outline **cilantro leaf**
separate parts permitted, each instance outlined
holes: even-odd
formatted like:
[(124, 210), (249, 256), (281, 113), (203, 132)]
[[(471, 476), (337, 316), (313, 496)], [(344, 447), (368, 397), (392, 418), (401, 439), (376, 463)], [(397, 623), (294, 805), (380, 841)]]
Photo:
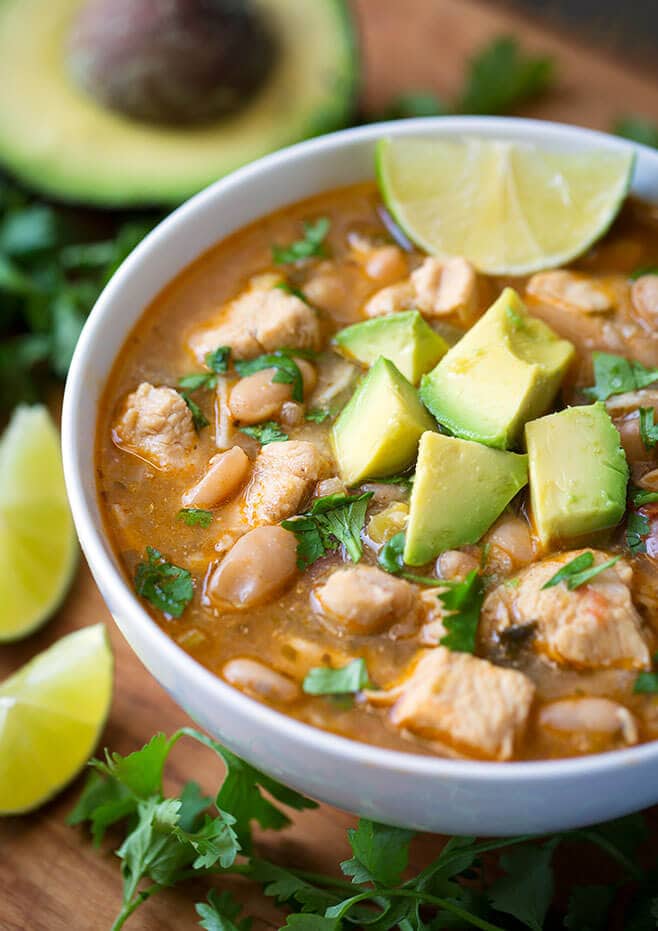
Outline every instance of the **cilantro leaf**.
[(169, 739), (162, 733), (158, 733), (145, 745), (139, 750), (124, 756), (106, 751), (106, 761), (92, 760), (91, 765), (101, 774), (118, 782), (132, 793), (136, 799), (145, 799), (154, 795), (162, 796), (162, 777), (165, 763), (176, 737)]
[(209, 425), (209, 422), (199, 405), (191, 398), (187, 392), (181, 390), (180, 394), (191, 413), (194, 427), (197, 432)]
[(252, 921), (248, 917), (236, 922), (236, 920), (242, 911), (243, 906), (233, 898), (230, 892), (224, 890), (220, 895), (214, 889), (209, 892), (206, 903), (197, 903), (194, 908), (201, 920), (198, 924), (207, 931), (250, 931)]
[[(637, 694), (651, 694), (658, 693), (658, 671), (641, 671), (636, 677), (634, 685), (633, 692)], [(654, 668), (658, 663), (658, 654), (654, 654), (653, 658)]]
[(217, 382), (216, 376), (211, 372), (203, 373), (193, 373), (180, 377), (178, 381), (178, 386), (189, 391), (195, 391), (201, 389), (213, 390), (216, 386)]
[(523, 53), (516, 39), (509, 36), (502, 36), (495, 39), (471, 60), (465, 82), (465, 88), (457, 109), (464, 113), (493, 115), (508, 112), (524, 102), (545, 92), (552, 82), (554, 70), (552, 58), (544, 56), (530, 56)]
[(221, 346), (206, 354), (205, 359), (205, 363), (212, 372), (219, 374), (225, 374), (228, 370), (231, 353), (231, 347), (227, 346)]
[(415, 90), (400, 94), (393, 100), (381, 115), (374, 117), (378, 120), (393, 120), (398, 119), (447, 115), (450, 111), (443, 101), (432, 91)]
[(603, 401), (613, 395), (636, 391), (654, 383), (658, 378), (658, 369), (648, 369), (639, 362), (613, 354), (594, 351), (592, 355), (594, 369), (595, 385), (584, 389), (584, 393), (592, 399)]
[(460, 582), (452, 582), (446, 590), (438, 594), (438, 598), (449, 613), (444, 619), (444, 626), (448, 633), (441, 638), (440, 643), (454, 651), (474, 653), (481, 608), (484, 598), (484, 593), (482, 580), (477, 570), (473, 570)]
[(274, 245), (272, 249), (273, 260), (277, 264), (290, 264), (304, 259), (325, 255), (324, 240), (328, 233), (330, 226), (330, 220), (325, 217), (320, 217), (314, 222), (305, 221), (303, 225), (304, 235), (302, 239), (294, 241), (285, 247)]
[(206, 813), (212, 802), (211, 798), (202, 794), (199, 785), (194, 781), (188, 781), (184, 786), (180, 796), (181, 804), (179, 810), (179, 816), (178, 823), (181, 828), (186, 831), (193, 831), (198, 827), (198, 823), (200, 816)]
[(255, 439), (263, 445), (266, 445), (275, 442), (283, 442), (289, 440), (288, 436), (275, 421), (265, 421), (265, 422), (251, 426), (240, 428), (242, 432)]
[(193, 526), (198, 525), (205, 529), (211, 525), (213, 519), (213, 515), (212, 511), (198, 508), (181, 508), (177, 514), (177, 520), (181, 520), (189, 526)]
[(633, 503), (638, 506), (646, 505), (646, 504), (658, 502), (658, 492), (647, 491), (639, 488), (631, 488), (631, 499)]
[(116, 779), (105, 777), (93, 770), (89, 775), (77, 803), (66, 819), (69, 825), (77, 825), (89, 820), (94, 846), (99, 846), (108, 827), (133, 815), (137, 811), (138, 800), (129, 789)]
[(400, 574), (404, 566), (403, 554), (405, 546), (405, 532), (401, 531), (390, 538), (384, 545), (379, 552), (377, 560), (380, 567), (391, 574)]
[(351, 561), (358, 562), (362, 555), (361, 533), (364, 526), (367, 507), (373, 493), (368, 492), (358, 495), (351, 495), (340, 493), (319, 498), (315, 500), (309, 512), (282, 522), (281, 526), (297, 536), (297, 564), (300, 569), (305, 569), (319, 558), (342, 545)]
[(522, 846), (511, 849), (501, 856), (501, 865), (507, 874), (494, 882), (490, 889), (489, 898), (495, 909), (513, 916), (533, 931), (542, 931), (547, 911), (553, 896), (554, 883), (551, 863), (556, 841), (551, 841), (543, 846)]
[(353, 883), (374, 882), (383, 886), (393, 886), (400, 882), (401, 876), (408, 864), (409, 845), (416, 832), (380, 824), (361, 817), (356, 829), (349, 829), (348, 836), (353, 853), (352, 858), (341, 863), (341, 869), (345, 875), (351, 876)]
[(245, 360), (236, 361), (235, 368), (240, 376), (244, 377), (266, 369), (274, 368), (276, 371), (272, 378), (272, 382), (292, 385), (292, 399), (301, 403), (304, 399), (304, 388), (302, 374), (293, 356), (294, 352), (283, 349), (274, 353), (262, 355), (251, 360)]
[(305, 420), (317, 423), (322, 423), (332, 416), (331, 411), (315, 408), (308, 411), (305, 416)]
[(594, 567), (594, 556), (592, 552), (587, 551), (574, 558), (559, 570), (542, 586), (542, 590), (550, 588), (564, 582), (569, 590), (575, 590), (618, 562), (622, 556), (616, 556)]
[(278, 830), (289, 824), (289, 817), (261, 793), (263, 788), (278, 801), (297, 810), (317, 807), (316, 803), (280, 784), (270, 777), (262, 773), (204, 734), (186, 726), (178, 733), (191, 737), (215, 752), (225, 762), (227, 773), (215, 800), (217, 808), (232, 815), (234, 822), (233, 827), (243, 849), (248, 853), (252, 848), (251, 821), (255, 820), (261, 827)]
[(304, 692), (311, 695), (330, 695), (353, 694), (367, 687), (369, 683), (369, 679), (365, 659), (357, 658), (342, 667), (337, 669), (327, 666), (311, 668), (304, 679), (302, 687)]
[(168, 615), (177, 618), (181, 616), (187, 605), (192, 599), (194, 592), (192, 577), (189, 571), (168, 562), (158, 550), (152, 547), (146, 547), (146, 561), (138, 564), (135, 576), (135, 587), (137, 594), (148, 601), (157, 609)]
[(626, 532), (626, 543), (631, 553), (635, 555), (646, 552), (646, 544), (645, 539), (650, 532), (650, 525), (648, 517), (640, 511), (630, 511), (628, 514)]
[(617, 135), (651, 147), (658, 148), (658, 125), (647, 119), (633, 115), (621, 116), (616, 122), (613, 128), (613, 132)]
[(647, 450), (653, 449), (658, 441), (658, 426), (654, 422), (654, 416), (655, 412), (653, 407), (639, 407), (639, 417), (640, 433), (643, 444)]

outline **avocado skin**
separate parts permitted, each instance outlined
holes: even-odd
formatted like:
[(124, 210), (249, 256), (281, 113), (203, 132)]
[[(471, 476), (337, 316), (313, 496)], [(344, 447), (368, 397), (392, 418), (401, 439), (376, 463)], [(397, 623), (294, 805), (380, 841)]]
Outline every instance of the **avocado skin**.
[(435, 433), (425, 433), (421, 438), (411, 499), (404, 554), (404, 562), (413, 566), (422, 566), (446, 550), (478, 542), (528, 480), (527, 456), (490, 448), (480, 443)]
[(541, 541), (545, 547), (575, 540), (589, 534), (615, 526), (621, 521), (626, 509), (626, 493), (629, 474), (628, 466), (619, 435), (603, 403), (597, 402), (591, 405), (570, 407), (526, 424), (525, 432), (529, 461), (532, 518)]
[[(61, 50), (66, 45), (73, 18), (84, 0), (1, 0), (0, 5), (0, 85), (8, 74), (22, 89), (20, 103), (10, 95), (0, 95), (0, 166), (24, 183), (58, 201), (111, 208), (175, 206), (223, 176), (268, 153), (313, 136), (343, 128), (351, 122), (357, 100), (359, 65), (357, 39), (347, 0), (253, 0), (271, 22), (274, 42), (289, 39), (264, 85), (238, 114), (197, 127), (170, 127), (138, 122), (96, 105), (73, 85)], [(301, 31), (297, 22), (306, 16), (309, 26)], [(309, 42), (316, 51), (308, 55)], [(289, 58), (289, 67), (278, 67)], [(299, 73), (291, 82), (295, 67)], [(14, 41), (19, 28), (20, 42)]]
[(341, 477), (348, 487), (370, 478), (384, 477), (403, 472), (415, 459), (421, 434), (435, 429), (435, 423), (422, 405), (414, 388), (388, 359), (379, 357), (357, 388), (351, 399), (341, 413), (332, 430), (332, 442)]
[(369, 366), (381, 355), (393, 362), (401, 373), (413, 384), (417, 384), (423, 374), (432, 369), (449, 349), (449, 344), (429, 326), (417, 310), (410, 310), (359, 322), (338, 332), (335, 337), (336, 344), (350, 356)]
[(437, 420), (454, 435), (505, 450), (518, 444), (525, 422), (540, 415), (549, 409), (574, 354), (573, 344), (561, 339), (543, 322), (529, 315), (518, 294), (512, 288), (505, 288), (501, 295), (480, 319), (421, 381), (420, 397)]

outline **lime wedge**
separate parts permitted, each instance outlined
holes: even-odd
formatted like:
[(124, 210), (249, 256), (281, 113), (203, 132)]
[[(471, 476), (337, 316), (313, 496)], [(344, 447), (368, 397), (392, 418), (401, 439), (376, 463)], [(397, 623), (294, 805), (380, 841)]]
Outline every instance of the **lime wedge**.
[(100, 624), (74, 632), (63, 638), (33, 659), (0, 685), (0, 815), (20, 813), (35, 808), (54, 795), (80, 771), (93, 751), (105, 723), (111, 702), (113, 661), (104, 625)]
[(0, 643), (26, 636), (40, 625), (57, 609), (68, 589), (77, 564), (77, 542), (65, 492), (58, 433), (46, 408), (42, 406), (16, 408), (8, 427), (0, 440), (0, 564), (3, 568), (0, 578)]
[(635, 158), (631, 149), (596, 148), (574, 153), (544, 149), (529, 144), (468, 138), (447, 141), (415, 138), (383, 139), (377, 145), (376, 160), (380, 188), (387, 207), (406, 234), (428, 253), (443, 258), (460, 255), (470, 260), (481, 273), (519, 275), (566, 263), (582, 253), (609, 228), (629, 190)]

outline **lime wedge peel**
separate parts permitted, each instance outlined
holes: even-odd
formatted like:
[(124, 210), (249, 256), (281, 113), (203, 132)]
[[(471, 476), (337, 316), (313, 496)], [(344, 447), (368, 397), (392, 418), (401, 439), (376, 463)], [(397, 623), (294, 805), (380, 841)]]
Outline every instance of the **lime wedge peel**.
[(448, 140), (425, 138), (380, 139), (376, 148), (376, 168), (380, 189), (386, 206), (406, 235), (425, 251), (440, 258), (464, 256), (481, 272), (496, 275), (522, 275), (566, 264), (584, 252), (610, 228), (630, 188), (636, 156), (631, 148), (602, 147), (570, 152), (542, 148), (531, 144), (467, 137)]
[(104, 625), (100, 624), (69, 634), (38, 655), (0, 685), (0, 815), (24, 813), (37, 807), (55, 795), (84, 767), (95, 747), (105, 724), (111, 703), (113, 670), (113, 659)]
[(65, 490), (58, 433), (46, 407), (37, 406), (18, 406), (0, 441), (0, 563), (4, 567), (0, 579), (0, 643), (25, 637), (41, 625), (57, 610), (68, 590), (77, 566), (78, 546)]

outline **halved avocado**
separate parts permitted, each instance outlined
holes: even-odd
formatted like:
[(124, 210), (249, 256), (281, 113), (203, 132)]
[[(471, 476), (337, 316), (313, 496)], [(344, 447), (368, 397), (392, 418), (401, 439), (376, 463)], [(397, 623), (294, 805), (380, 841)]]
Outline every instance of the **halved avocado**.
[(74, 82), (67, 58), (71, 33), (87, 0), (0, 0), (0, 152), (0, 164), (34, 188), (61, 199), (104, 206), (176, 204), (223, 175), (267, 153), (310, 136), (340, 128), (349, 121), (356, 86), (357, 62), (353, 31), (344, 0), (253, 0), (254, 11), (265, 20), (277, 49), (273, 66), (261, 85), (238, 111), (203, 124), (174, 126), (138, 120), (100, 103)]

